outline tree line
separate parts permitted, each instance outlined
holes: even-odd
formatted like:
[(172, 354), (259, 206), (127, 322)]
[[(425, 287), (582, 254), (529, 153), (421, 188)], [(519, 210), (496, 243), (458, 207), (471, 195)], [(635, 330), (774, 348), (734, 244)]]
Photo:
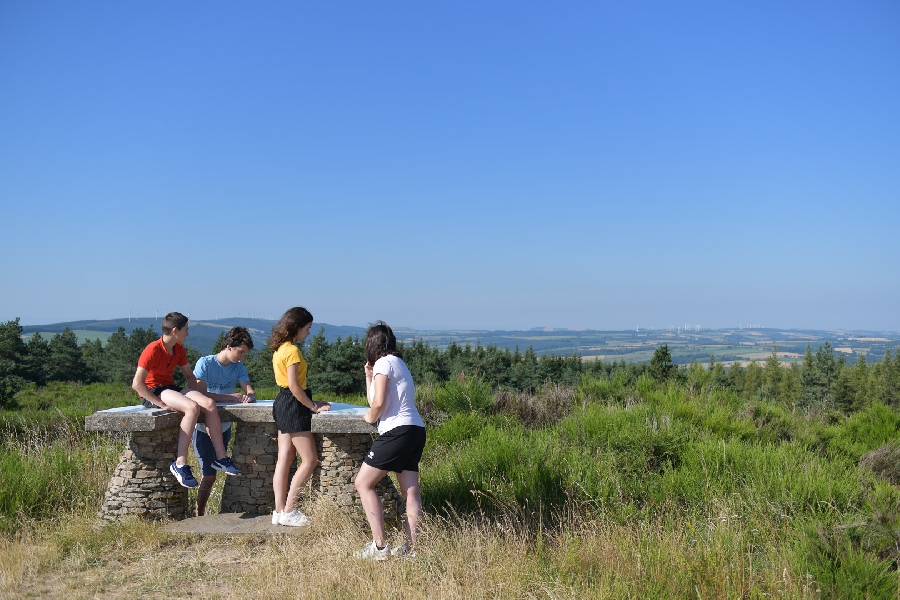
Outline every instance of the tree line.
[[(875, 400), (900, 409), (900, 355), (887, 351), (880, 361), (869, 363), (862, 354), (850, 365), (842, 355), (837, 357), (828, 341), (814, 351), (808, 345), (803, 362), (782, 366), (775, 347), (765, 364), (750, 362), (745, 368), (737, 362), (727, 367), (711, 356), (707, 364), (674, 365), (667, 345), (658, 346), (649, 364), (620, 361), (582, 360), (581, 355), (537, 355), (531, 346), (524, 350), (453, 343), (442, 349), (419, 340), (399, 346), (418, 385), (439, 384), (458, 377), (478, 378), (496, 390), (534, 391), (547, 383), (575, 386), (586, 377), (612, 380), (626, 386), (633, 385), (642, 377), (708, 390), (730, 390), (746, 400), (774, 400), (790, 407), (822, 406), (850, 413), (866, 408)], [(74, 333), (67, 328), (46, 340), (38, 331), (25, 343), (18, 319), (0, 324), (0, 406), (10, 406), (19, 390), (28, 385), (45, 385), (48, 381), (131, 383), (141, 350), (160, 336), (152, 328), (135, 328), (129, 335), (120, 327), (103, 345), (98, 338), (79, 344)], [(357, 337), (338, 338), (328, 343), (321, 328), (309, 341), (303, 353), (309, 367), (308, 382), (313, 393), (345, 395), (364, 394), (365, 343)], [(275, 386), (269, 347), (252, 349), (244, 360), (252, 381), (259, 387)], [(191, 366), (199, 357), (199, 352), (188, 344), (186, 348)], [(214, 345), (213, 352), (220, 350), (224, 331)]]

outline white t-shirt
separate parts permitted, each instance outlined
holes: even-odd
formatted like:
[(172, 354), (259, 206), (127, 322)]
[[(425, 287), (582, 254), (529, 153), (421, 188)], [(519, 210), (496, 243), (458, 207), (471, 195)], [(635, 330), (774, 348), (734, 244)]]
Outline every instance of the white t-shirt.
[(377, 360), (373, 366), (373, 377), (380, 374), (387, 376), (388, 380), (384, 409), (378, 424), (378, 434), (383, 434), (396, 427), (408, 425), (426, 426), (417, 410), (415, 403), (415, 386), (411, 375), (404, 361), (398, 357), (392, 355), (388, 355)]

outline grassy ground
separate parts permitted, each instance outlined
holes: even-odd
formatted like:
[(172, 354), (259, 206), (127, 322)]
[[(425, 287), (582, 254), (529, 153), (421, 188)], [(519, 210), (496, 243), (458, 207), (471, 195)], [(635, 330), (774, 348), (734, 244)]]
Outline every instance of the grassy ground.
[(306, 508), (315, 517), (313, 525), (301, 536), (231, 538), (219, 536), (192, 537), (163, 534), (157, 525), (135, 522), (98, 528), (88, 517), (65, 518), (36, 530), (24, 530), (0, 542), (0, 592), (4, 597), (141, 598), (186, 597), (423, 598), (775, 598), (892, 598), (899, 592), (897, 576), (884, 567), (877, 573), (866, 572), (862, 559), (855, 563), (870, 580), (823, 581), (777, 533), (755, 530), (753, 523), (725, 516), (700, 523), (674, 524), (663, 520), (628, 523), (568, 518), (553, 531), (536, 536), (525, 534), (512, 519), (427, 518), (417, 558), (375, 563), (356, 562), (350, 555), (367, 541), (367, 531), (361, 521), (325, 505)]
[[(375, 598), (900, 598), (900, 495), (897, 463), (900, 414), (877, 403), (850, 417), (822, 411), (799, 412), (764, 401), (747, 405), (731, 394), (658, 385), (643, 377), (631, 388), (606, 380), (587, 380), (575, 390), (551, 386), (530, 395), (497, 395), (476, 381), (459, 381), (438, 387), (422, 386), (420, 401), (429, 424), (429, 440), (421, 470), (426, 516), (417, 558), (376, 564), (357, 562), (351, 555), (370, 539), (367, 525), (359, 514), (347, 514), (321, 500), (304, 506), (314, 523), (303, 535), (241, 538), (169, 535), (150, 522), (98, 525), (95, 515), (122, 442), (55, 424), (11, 429), (0, 451), (2, 534), (0, 538), (0, 597), (280, 597)], [(217, 511), (218, 495), (214, 493), (209, 512)]]

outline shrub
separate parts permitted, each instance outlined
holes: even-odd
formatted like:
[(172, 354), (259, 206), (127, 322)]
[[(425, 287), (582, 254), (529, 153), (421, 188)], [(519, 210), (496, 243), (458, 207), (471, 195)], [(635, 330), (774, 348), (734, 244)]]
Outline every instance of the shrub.
[(442, 385), (433, 387), (435, 409), (451, 414), (474, 411), (485, 413), (491, 405), (492, 399), (490, 384), (480, 377), (473, 377), (460, 373), (456, 378)]
[(859, 460), (859, 465), (872, 471), (875, 475), (884, 479), (894, 485), (900, 485), (900, 443), (892, 441), (865, 455)]
[(575, 392), (569, 387), (546, 382), (537, 394), (525, 392), (512, 392), (505, 390), (499, 390), (494, 399), (492, 408), (494, 412), (514, 418), (527, 427), (538, 428), (553, 424), (567, 416), (575, 400)]

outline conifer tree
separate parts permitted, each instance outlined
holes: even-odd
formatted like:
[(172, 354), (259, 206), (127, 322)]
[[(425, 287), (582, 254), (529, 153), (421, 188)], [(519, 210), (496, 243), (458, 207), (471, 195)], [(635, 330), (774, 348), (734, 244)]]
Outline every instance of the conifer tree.
[(0, 324), (0, 407), (11, 406), (15, 396), (26, 383), (27, 369), (27, 348), (22, 339), (22, 328), (19, 323), (19, 317), (17, 319)]
[(75, 334), (66, 326), (62, 332), (55, 334), (51, 339), (49, 345), (50, 354), (49, 361), (46, 366), (47, 379), (52, 381), (81, 382), (87, 380), (87, 367), (85, 363)]
[(31, 337), (27, 345), (27, 356), (26, 360), (27, 368), (27, 379), (35, 383), (39, 386), (45, 385), (48, 379), (47, 372), (50, 356), (50, 349), (49, 344), (41, 335), (37, 330)]

